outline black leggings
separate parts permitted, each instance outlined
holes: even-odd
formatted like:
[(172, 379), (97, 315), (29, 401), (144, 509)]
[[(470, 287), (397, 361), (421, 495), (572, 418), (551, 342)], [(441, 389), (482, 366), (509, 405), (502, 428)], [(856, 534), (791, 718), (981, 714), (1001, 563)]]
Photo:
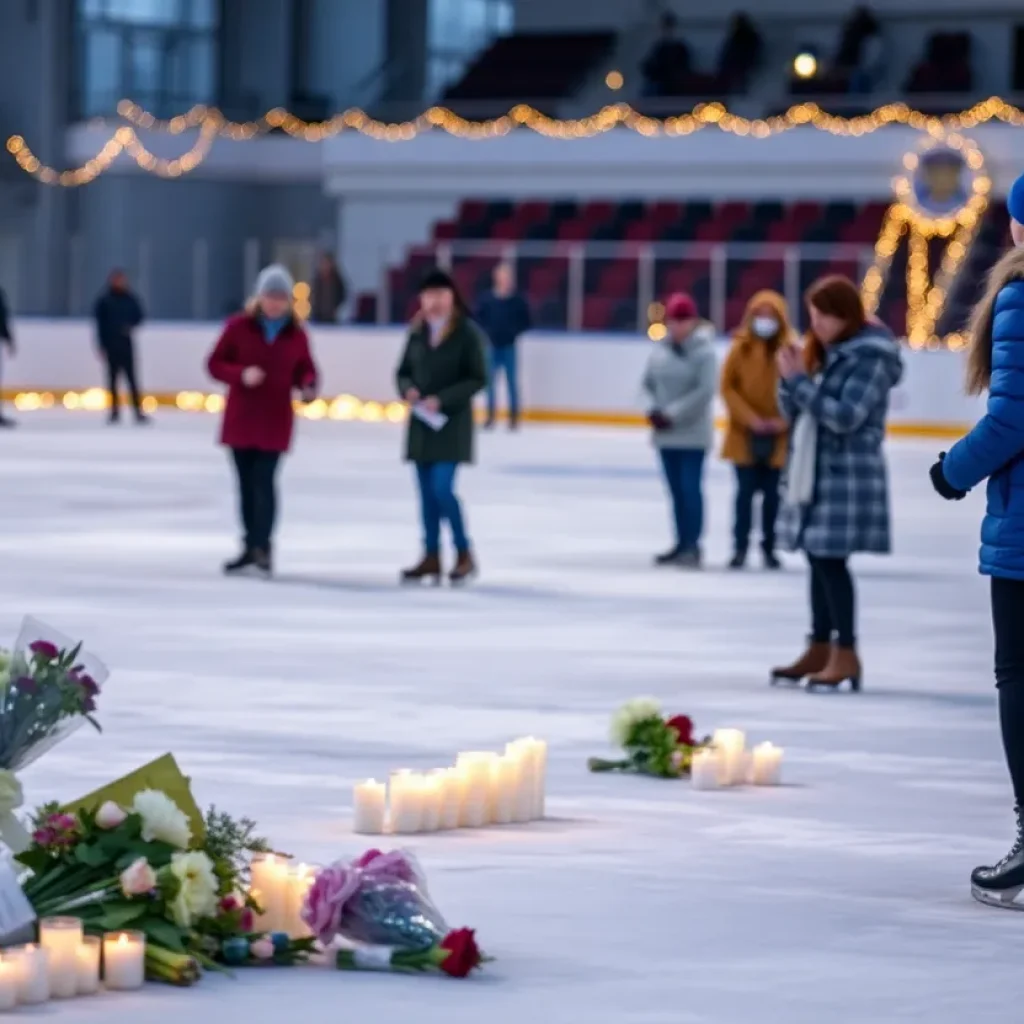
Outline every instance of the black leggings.
[(280, 453), (251, 449), (231, 449), (238, 477), (240, 512), (244, 529), (244, 543), (247, 551), (269, 552), (276, 518), (277, 504), (275, 477), (280, 458)]
[(856, 645), (855, 622), (855, 594), (853, 581), (846, 558), (824, 558), (808, 555), (810, 566), (810, 593), (812, 620), (812, 641), (822, 643), (832, 643), (834, 639), (839, 646), (852, 648)]
[(995, 674), (998, 691), (1000, 722), (1005, 755), (1012, 782), (1017, 805), (1024, 810), (1024, 581), (999, 578), (993, 578), (991, 582), (991, 601), (995, 640)]

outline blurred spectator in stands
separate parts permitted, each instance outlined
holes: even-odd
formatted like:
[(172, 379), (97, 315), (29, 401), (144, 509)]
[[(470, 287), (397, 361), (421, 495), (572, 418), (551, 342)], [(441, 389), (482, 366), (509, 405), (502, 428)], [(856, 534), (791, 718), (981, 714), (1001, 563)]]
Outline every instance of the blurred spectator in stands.
[(748, 86), (750, 76), (760, 63), (763, 41), (750, 16), (744, 12), (737, 12), (732, 18), (729, 31), (718, 58), (718, 75), (724, 89), (729, 92), (745, 92)]
[(882, 53), (881, 25), (869, 7), (863, 5), (855, 8), (844, 24), (837, 52), (833, 63), (832, 76), (849, 91), (859, 93), (869, 93), (876, 82), (880, 68)]
[(311, 320), (316, 323), (338, 323), (341, 307), (345, 304), (347, 297), (347, 287), (334, 257), (329, 252), (320, 254), (312, 287)]
[(11, 331), (5, 297), (2, 290), (0, 290), (0, 428), (10, 428), (15, 426), (15, 422), (2, 416), (2, 378), (3, 346), (7, 347), (9, 353), (13, 355), (15, 351), (15, 344)]
[(137, 381), (133, 332), (144, 320), (144, 312), (138, 299), (130, 290), (127, 277), (123, 270), (115, 268), (109, 276), (107, 288), (96, 301), (94, 308), (98, 347), (107, 367), (110, 406), (109, 423), (116, 424), (120, 417), (119, 384), (123, 376), (129, 389), (136, 419), (139, 424), (147, 423), (148, 419), (142, 411), (141, 397)]
[(489, 340), (488, 385), (488, 416), (486, 425), (489, 429), (495, 424), (497, 404), (497, 377), (500, 372), (504, 377), (508, 398), (509, 426), (513, 431), (518, 426), (520, 403), (517, 368), (518, 364), (517, 341), (531, 327), (531, 312), (526, 299), (515, 290), (514, 270), (510, 264), (500, 263), (493, 270), (493, 289), (480, 301), (475, 318)]
[(718, 378), (717, 358), (714, 344), (716, 333), (713, 324), (700, 318), (693, 297), (678, 292), (667, 300), (665, 310), (667, 337), (652, 349), (642, 383), (654, 445), (658, 449), (672, 506), (676, 543), (669, 551), (656, 557), (655, 564), (700, 569), (702, 559), (700, 544), (704, 518), (702, 484), (704, 459), (713, 439), (713, 404)]
[(641, 67), (644, 78), (644, 94), (653, 97), (678, 95), (683, 89), (691, 68), (691, 55), (688, 45), (676, 35), (678, 20), (672, 12), (667, 11), (662, 14), (660, 21), (660, 37), (645, 58)]
[(778, 402), (779, 375), (776, 363), (777, 350), (794, 342), (785, 299), (774, 291), (765, 290), (755, 294), (748, 304), (742, 325), (735, 334), (721, 373), (721, 394), (728, 413), (728, 426), (722, 453), (722, 458), (735, 464), (737, 483), (734, 526), (734, 556), (729, 567), (741, 570), (746, 564), (755, 494), (761, 494), (761, 528), (763, 557), (766, 568), (777, 569), (781, 566), (775, 552), (775, 527), (779, 506), (780, 475), (787, 455), (788, 422), (782, 417)]
[(969, 92), (973, 86), (973, 72), (971, 58), (972, 37), (968, 31), (951, 33), (934, 33), (928, 37), (923, 58), (914, 67), (905, 85), (906, 91), (914, 93)]

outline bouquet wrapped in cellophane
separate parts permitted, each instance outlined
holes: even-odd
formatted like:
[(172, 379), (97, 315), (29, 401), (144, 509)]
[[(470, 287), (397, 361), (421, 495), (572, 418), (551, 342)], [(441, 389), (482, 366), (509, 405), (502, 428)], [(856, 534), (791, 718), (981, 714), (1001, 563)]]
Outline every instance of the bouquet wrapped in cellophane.
[(381, 852), (372, 849), (353, 862), (339, 862), (320, 871), (308, 893), (303, 911), (303, 918), (322, 945), (329, 948), (339, 937), (351, 945), (336, 951), (336, 964), (341, 970), (438, 971), (462, 979), (487, 960), (477, 947), (473, 931), (466, 929), (451, 930), (428, 894), (425, 878), (413, 858), (404, 851)]
[(83, 650), (81, 646), (55, 630), (31, 618), (25, 618), (13, 651), (0, 650), (0, 837), (15, 853), (25, 849), (30, 838), (13, 813), (24, 801), (16, 773), (35, 761), (86, 721), (99, 731), (100, 727), (94, 715), (101, 686), (109, 673), (101, 661)]

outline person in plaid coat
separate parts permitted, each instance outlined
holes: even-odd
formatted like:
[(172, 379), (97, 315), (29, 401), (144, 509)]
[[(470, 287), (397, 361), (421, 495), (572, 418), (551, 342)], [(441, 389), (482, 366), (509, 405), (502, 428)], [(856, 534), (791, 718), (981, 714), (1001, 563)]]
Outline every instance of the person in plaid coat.
[(899, 345), (883, 326), (868, 322), (858, 288), (845, 277), (825, 277), (808, 290), (807, 301), (812, 326), (802, 355), (796, 350), (780, 350), (780, 408), (794, 428), (783, 488), (784, 503), (779, 526), (780, 541), (790, 550), (805, 550), (810, 564), (811, 639), (809, 647), (794, 664), (773, 670), (772, 680), (800, 681), (808, 677), (809, 687), (837, 687), (848, 680), (853, 689), (860, 689), (861, 665), (856, 649), (854, 584), (847, 561), (856, 552), (889, 553), (891, 546), (888, 483), (883, 445), (890, 392), (902, 377), (903, 368)]

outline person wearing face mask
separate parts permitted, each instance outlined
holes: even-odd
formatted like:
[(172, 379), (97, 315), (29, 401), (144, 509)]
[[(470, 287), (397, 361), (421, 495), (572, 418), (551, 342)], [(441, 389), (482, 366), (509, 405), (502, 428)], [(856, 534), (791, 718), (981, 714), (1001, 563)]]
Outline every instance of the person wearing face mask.
[(735, 335), (721, 372), (721, 394), (728, 413), (728, 425), (721, 457), (735, 465), (737, 481), (734, 526), (734, 554), (729, 567), (740, 570), (746, 564), (755, 494), (761, 494), (761, 526), (763, 559), (767, 569), (779, 569), (780, 563), (775, 552), (776, 542), (775, 529), (779, 503), (779, 481), (787, 450), (788, 423), (781, 415), (778, 402), (778, 375), (776, 356), (781, 346), (792, 344), (791, 331), (784, 297), (773, 291), (761, 291), (754, 295), (748, 304), (742, 325)]
[(485, 338), (469, 317), (454, 280), (441, 269), (430, 271), (420, 285), (420, 313), (413, 322), (396, 375), (398, 392), (410, 408), (405, 458), (415, 466), (425, 549), (419, 563), (401, 573), (402, 583), (440, 582), (443, 572), (440, 545), (441, 522), (448, 521), (456, 553), (456, 563), (448, 578), (453, 585), (462, 584), (477, 574), (477, 565), (468, 533), (461, 504), (454, 490), (458, 466), (473, 462), (475, 428), (472, 402), (475, 395), (487, 385)]
[(671, 502), (676, 540), (672, 548), (655, 558), (655, 565), (697, 569), (703, 564), (700, 543), (703, 530), (704, 510), (702, 483), (704, 460), (713, 439), (713, 405), (718, 376), (714, 342), (716, 334), (713, 324), (699, 318), (696, 305), (691, 296), (679, 292), (670, 296), (665, 305), (666, 339), (653, 346), (642, 382), (642, 390), (652, 433), (653, 444), (658, 451)]
[(858, 287), (845, 277), (831, 275), (811, 285), (806, 297), (811, 326), (803, 351), (786, 345), (778, 351), (780, 405), (792, 428), (792, 443), (785, 476), (779, 534), (789, 550), (804, 550), (810, 566), (811, 637), (808, 647), (794, 663), (771, 671), (772, 683), (808, 681), (808, 688), (838, 688), (847, 681), (855, 692), (861, 688), (862, 668), (857, 649), (854, 582), (847, 562), (857, 552), (889, 553), (891, 547), (887, 471), (883, 448), (890, 393), (904, 374), (899, 345), (883, 326), (868, 322)]
[(228, 388), (220, 442), (230, 449), (237, 476), (240, 514), (243, 528), (243, 548), (240, 556), (224, 565), (225, 574), (255, 573), (268, 578), (272, 572), (272, 537), (277, 514), (276, 475), (282, 455), (289, 449), (294, 429), (293, 394), (298, 393), (304, 401), (312, 401), (317, 395), (318, 373), (310, 351), (308, 337), (293, 309), (294, 282), (284, 266), (270, 265), (261, 272), (245, 312), (229, 320), (208, 360), (208, 373)]
[(948, 500), (958, 500), (987, 478), (987, 508), (981, 531), (980, 571), (991, 578), (990, 597), (995, 639), (995, 671), (1003, 747), (1015, 798), (1016, 840), (1008, 854), (994, 865), (976, 868), (971, 876), (972, 896), (981, 902), (1005, 909), (1024, 910), (1024, 662), (1024, 179), (1022, 175), (1013, 185), (1008, 200), (1014, 248), (992, 269), (986, 293), (974, 310), (969, 327), (968, 393), (988, 396), (986, 413), (970, 432), (930, 468), (935, 491)]

